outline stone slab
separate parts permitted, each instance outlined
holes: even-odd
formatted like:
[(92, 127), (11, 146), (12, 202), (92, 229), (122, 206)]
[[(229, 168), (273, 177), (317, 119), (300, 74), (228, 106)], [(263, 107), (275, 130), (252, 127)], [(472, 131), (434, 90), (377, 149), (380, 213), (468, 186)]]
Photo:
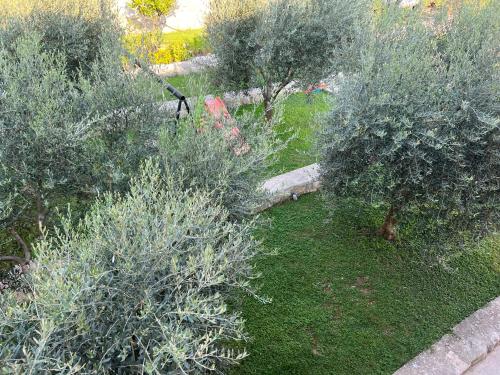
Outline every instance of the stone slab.
[[(450, 334), (446, 335), (429, 349), (417, 356), (394, 373), (394, 375), (456, 375), (469, 374), (468, 370), (478, 366), (482, 363), (488, 361), (485, 367), (498, 364), (496, 375), (500, 375), (500, 362), (494, 361), (490, 364), (490, 355), (500, 344), (500, 297), (498, 297), (455, 326)], [(476, 371), (475, 375), (482, 373)]]
[(156, 74), (163, 77), (169, 77), (181, 75), (187, 75), (187, 74), (200, 72), (208, 68), (212, 67), (216, 65), (217, 61), (214, 55), (209, 54), (209, 55), (195, 57), (191, 59), (185, 61), (177, 62), (169, 64), (160, 64), (152, 65), (151, 70)]
[(311, 165), (283, 174), (274, 177), (266, 181), (262, 186), (262, 188), (268, 196), (264, 204), (257, 208), (257, 213), (271, 207), (279, 203), (292, 199), (292, 194), (300, 195), (316, 191), (321, 187), (319, 165), (316, 163)]
[(465, 373), (468, 375), (496, 375), (500, 374), (500, 346), (497, 346), (486, 358), (486, 359), (480, 362), (474, 366)]

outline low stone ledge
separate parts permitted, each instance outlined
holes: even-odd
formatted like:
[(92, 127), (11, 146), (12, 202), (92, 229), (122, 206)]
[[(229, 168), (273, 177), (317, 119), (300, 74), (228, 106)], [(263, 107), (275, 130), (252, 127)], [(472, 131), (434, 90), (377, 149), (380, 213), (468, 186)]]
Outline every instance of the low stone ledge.
[(204, 56), (200, 56), (193, 58), (189, 60), (167, 64), (156, 64), (151, 67), (151, 70), (156, 74), (160, 76), (167, 77), (182, 75), (187, 75), (187, 74), (200, 72), (208, 68), (214, 67), (216, 65), (217, 61), (214, 55), (208, 55)]
[(292, 194), (299, 196), (303, 194), (317, 191), (321, 185), (320, 180), (320, 175), (319, 166), (317, 163), (301, 168), (297, 169), (287, 173), (276, 176), (264, 182), (262, 188), (267, 195), (266, 201), (255, 210), (258, 212), (265, 210), (279, 203), (292, 199)]
[[(262, 91), (259, 87), (237, 92), (228, 92), (224, 94), (222, 98), (228, 108), (233, 109), (237, 108), (243, 105), (253, 105), (263, 103), (263, 98)], [(160, 110), (170, 113), (175, 114), (178, 104), (178, 100), (171, 100), (160, 103)], [(199, 103), (199, 97), (191, 97), (186, 99), (190, 107), (193, 108)], [(288, 85), (284, 92), (286, 94), (296, 93), (300, 91), (300, 89), (292, 85)], [(181, 117), (188, 115), (184, 107), (184, 106), (182, 106)], [(213, 98), (213, 95), (207, 95), (204, 99)]]
[(454, 327), (451, 334), (447, 334), (439, 341), (395, 372), (394, 375), (462, 375), (469, 369), (483, 359), (500, 344), (500, 297), (498, 297), (483, 308), (477, 311)]

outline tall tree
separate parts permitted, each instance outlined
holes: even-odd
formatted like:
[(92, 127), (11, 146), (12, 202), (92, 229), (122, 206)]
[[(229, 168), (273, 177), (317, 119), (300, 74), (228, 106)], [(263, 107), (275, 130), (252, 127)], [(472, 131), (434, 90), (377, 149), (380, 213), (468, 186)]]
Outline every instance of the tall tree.
[(388, 208), (385, 222), (378, 232), (390, 241), (396, 237), (395, 224), (410, 211), (417, 215), (433, 217), (434, 225), (447, 224), (447, 229), (461, 229), (484, 231), (500, 222), (500, 157), (498, 41), (500, 37), (498, 22), (498, 1), (481, 6), (466, 2), (449, 18), (446, 8), (442, 14), (434, 13), (432, 22), (426, 17), (393, 8), (378, 18), (374, 27), (365, 33), (360, 72), (345, 78), (341, 84), (335, 106), (324, 126), (320, 135), (321, 165), (326, 191), (332, 196), (356, 196), (368, 201), (383, 202)]
[(264, 99), (266, 119), (271, 119), (273, 115), (273, 105), (286, 86), (292, 82), (313, 83), (340, 69), (348, 58), (348, 51), (352, 44), (356, 28), (366, 7), (365, 1), (321, 0), (277, 0), (273, 1), (257, 0), (242, 1), (238, 0), (213, 0), (207, 22), (207, 31), (210, 42), (218, 61), (215, 76), (218, 83), (233, 88), (261, 87)]

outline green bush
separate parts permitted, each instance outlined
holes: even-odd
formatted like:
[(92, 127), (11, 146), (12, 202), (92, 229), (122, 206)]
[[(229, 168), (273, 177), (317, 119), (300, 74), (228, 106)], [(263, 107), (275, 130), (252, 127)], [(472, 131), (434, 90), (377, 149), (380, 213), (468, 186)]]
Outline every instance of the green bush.
[(210, 44), (218, 60), (216, 71), (214, 76), (218, 83), (233, 88), (261, 87), (263, 92), (266, 118), (272, 118), (272, 107), (278, 96), (287, 85), (293, 81), (297, 81), (308, 84), (314, 83), (326, 77), (346, 62), (357, 23), (362, 21), (368, 5), (362, 0), (353, 1), (335, 0), (280, 0), (267, 2), (260, 0), (243, 1), (237, 0), (216, 0), (211, 3), (211, 7), (207, 22), (207, 32)]
[[(19, 38), (8, 53), (5, 49), (0, 49), (0, 106), (5, 109), (0, 115), (0, 198), (2, 202), (0, 214), (0, 228), (10, 230), (23, 250), (27, 261), (30, 257), (28, 246), (17, 234), (16, 227), (33, 226), (41, 230), (45, 225), (50, 202), (62, 195), (70, 196), (83, 191), (90, 185), (89, 174), (89, 165), (86, 160), (85, 142), (94, 135), (92, 121), (79, 115), (79, 92), (76, 83), (68, 78), (64, 61), (61, 57), (43, 51), (40, 39), (35, 36), (30, 38)], [(19, 258), (13, 261), (22, 262)]]
[[(68, 77), (65, 54), (45, 51), (43, 38), (35, 33), (16, 39), (14, 44), (0, 48), (0, 107), (8, 109), (0, 113), (0, 202), (0, 236), (2, 243), (1, 260), (23, 263), (31, 257), (30, 243), (50, 222), (51, 213), (57, 208), (72, 202), (83, 206), (96, 192), (108, 190), (126, 190), (130, 177), (136, 173), (141, 160), (156, 153), (155, 141), (159, 130), (167, 121), (165, 114), (161, 112), (153, 93), (160, 90), (151, 79), (141, 74), (133, 77), (122, 70), (119, 59), (122, 51), (108, 47), (106, 55), (92, 65), (86, 76)], [(24, 252), (23, 257), (13, 257), (17, 248)]]
[(130, 193), (121, 197), (106, 194), (76, 228), (67, 218), (54, 238), (41, 241), (36, 248), (39, 266), (31, 272), (26, 281), (32, 291), (23, 304), (16, 301), (16, 293), (0, 294), (0, 361), (4, 372), (11, 373), (160, 374), (183, 373), (205, 373), (237, 362), (247, 354), (226, 348), (232, 340), (244, 340), (243, 321), (237, 312), (229, 312), (226, 302), (227, 293), (238, 289), (253, 292), (248, 283), (253, 274), (249, 262), (258, 250), (258, 244), (252, 237), (253, 223), (233, 224), (227, 222), (227, 213), (212, 195), (200, 192), (185, 192), (177, 188), (174, 177), (160, 178), (157, 165), (148, 161), (139, 178), (132, 181)]
[[(160, 138), (159, 148), (163, 164), (169, 170), (177, 171), (184, 176), (183, 189), (195, 188), (213, 192), (233, 218), (240, 218), (247, 215), (263, 202), (265, 195), (259, 188), (268, 176), (268, 169), (273, 163), (278, 150), (283, 147), (283, 143), (279, 141), (271, 126), (265, 126), (256, 114), (252, 112), (237, 115), (237, 120), (232, 123), (227, 123), (223, 129), (216, 128), (211, 118), (200, 118), (199, 113), (193, 118), (180, 123), (176, 132), (164, 131)], [(248, 152), (238, 153), (238, 148), (248, 147)], [(234, 129), (238, 129), (239, 136), (235, 137), (231, 135)]]
[[(0, 182), (0, 239), (2, 243), (1, 260), (23, 263), (32, 257), (30, 244), (45, 228), (54, 225), (54, 211), (70, 204), (83, 207), (98, 193), (108, 191), (127, 192), (131, 176), (135, 175), (141, 162), (146, 158), (161, 153), (165, 166), (184, 172), (191, 180), (184, 188), (196, 186), (216, 193), (233, 218), (240, 217), (251, 210), (262, 197), (257, 188), (263, 180), (272, 155), (279, 147), (269, 127), (256, 126), (259, 122), (249, 115), (240, 117), (232, 126), (238, 127), (252, 151), (237, 157), (231, 150), (231, 141), (225, 138), (225, 132), (213, 129), (213, 124), (206, 125), (206, 131), (199, 133), (203, 119), (198, 115), (182, 124), (177, 134), (169, 133), (174, 117), (160, 109), (156, 94), (160, 89), (159, 84), (142, 71), (132, 75), (123, 71), (120, 63), (121, 50), (111, 42), (106, 54), (93, 64), (87, 74), (71, 79), (65, 72), (64, 55), (44, 52), (42, 38), (35, 36), (18, 39), (15, 46), (0, 50), (0, 88), (3, 94), (0, 98), (1, 107), (11, 109), (0, 114)], [(199, 150), (194, 156), (192, 149)], [(24, 256), (16, 256), (22, 251)]]
[(159, 33), (131, 34), (125, 36), (124, 40), (125, 46), (128, 52), (141, 58), (146, 59), (155, 64), (167, 64), (186, 60), (199, 55), (204, 55), (210, 52), (203, 30), (191, 30), (181, 31), (163, 34)]
[(126, 191), (131, 177), (137, 173), (138, 167), (143, 160), (158, 153), (157, 141), (160, 130), (168, 126), (173, 121), (174, 116), (161, 110), (157, 94), (162, 88), (158, 82), (143, 71), (138, 72), (133, 75), (123, 71), (120, 60), (122, 49), (107, 48), (107, 53), (98, 64), (94, 64), (87, 78), (81, 78), (79, 82), (80, 94), (81, 115), (95, 117), (96, 121), (93, 128), (96, 135), (85, 144), (89, 160), (93, 160), (94, 192), (103, 191)]
[(132, 8), (137, 9), (140, 14), (147, 16), (155, 16), (159, 17), (160, 16), (169, 14), (173, 9), (175, 5), (175, 0), (132, 0), (130, 4)]
[(0, 43), (6, 48), (13, 46), (18, 38), (25, 37), (34, 32), (38, 34), (42, 41), (42, 50), (46, 52), (55, 52), (63, 55), (68, 73), (74, 78), (82, 70), (84, 74), (89, 71), (92, 64), (100, 58), (103, 44), (112, 40), (118, 41), (114, 34), (119, 33), (111, 17), (107, 1), (101, 1), (98, 5), (93, 2), (77, 1), (68, 2), (58, 1), (50, 1), (49, 4), (35, 2), (33, 9), (26, 13), (9, 17), (5, 19), (0, 28)]
[(389, 239), (394, 239), (396, 222), (411, 219), (428, 223), (427, 231), (423, 237), (447, 239), (464, 230), (483, 233), (493, 229), (500, 221), (499, 199), (500, 161), (498, 41), (500, 37), (497, 16), (499, 6), (492, 3), (484, 7), (464, 4), (450, 17), (446, 14), (436, 14), (432, 24), (417, 15), (393, 9), (380, 17), (374, 28), (363, 33), (366, 43), (362, 50), (361, 70), (356, 74), (349, 75), (341, 82), (335, 108), (325, 123), (320, 139), (322, 157), (321, 164), (325, 188), (330, 196), (357, 196), (369, 202), (382, 203), (390, 208), (380, 233)]

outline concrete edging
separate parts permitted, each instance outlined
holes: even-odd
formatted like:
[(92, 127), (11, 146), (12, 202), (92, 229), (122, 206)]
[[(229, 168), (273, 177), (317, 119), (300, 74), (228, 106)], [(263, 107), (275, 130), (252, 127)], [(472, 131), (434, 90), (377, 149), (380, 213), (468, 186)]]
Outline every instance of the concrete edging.
[(311, 165), (288, 172), (274, 177), (264, 182), (261, 189), (267, 194), (266, 201), (256, 209), (256, 212), (261, 212), (279, 203), (292, 199), (292, 195), (296, 194), (297, 197), (303, 194), (314, 192), (318, 190), (321, 186), (319, 164), (316, 163)]
[(216, 57), (212, 54), (207, 55), (195, 57), (191, 59), (183, 61), (166, 64), (156, 64), (152, 65), (151, 70), (156, 74), (160, 76), (166, 77), (170, 77), (180, 75), (187, 75), (187, 74), (200, 72), (208, 68), (213, 67), (217, 64)]
[(444, 335), (441, 340), (434, 344), (427, 350), (423, 352), (395, 372), (394, 375), (463, 375), (475, 365), (480, 362), (491, 352), (500, 345), (500, 297), (498, 297), (465, 319), (453, 328), (452, 333)]

